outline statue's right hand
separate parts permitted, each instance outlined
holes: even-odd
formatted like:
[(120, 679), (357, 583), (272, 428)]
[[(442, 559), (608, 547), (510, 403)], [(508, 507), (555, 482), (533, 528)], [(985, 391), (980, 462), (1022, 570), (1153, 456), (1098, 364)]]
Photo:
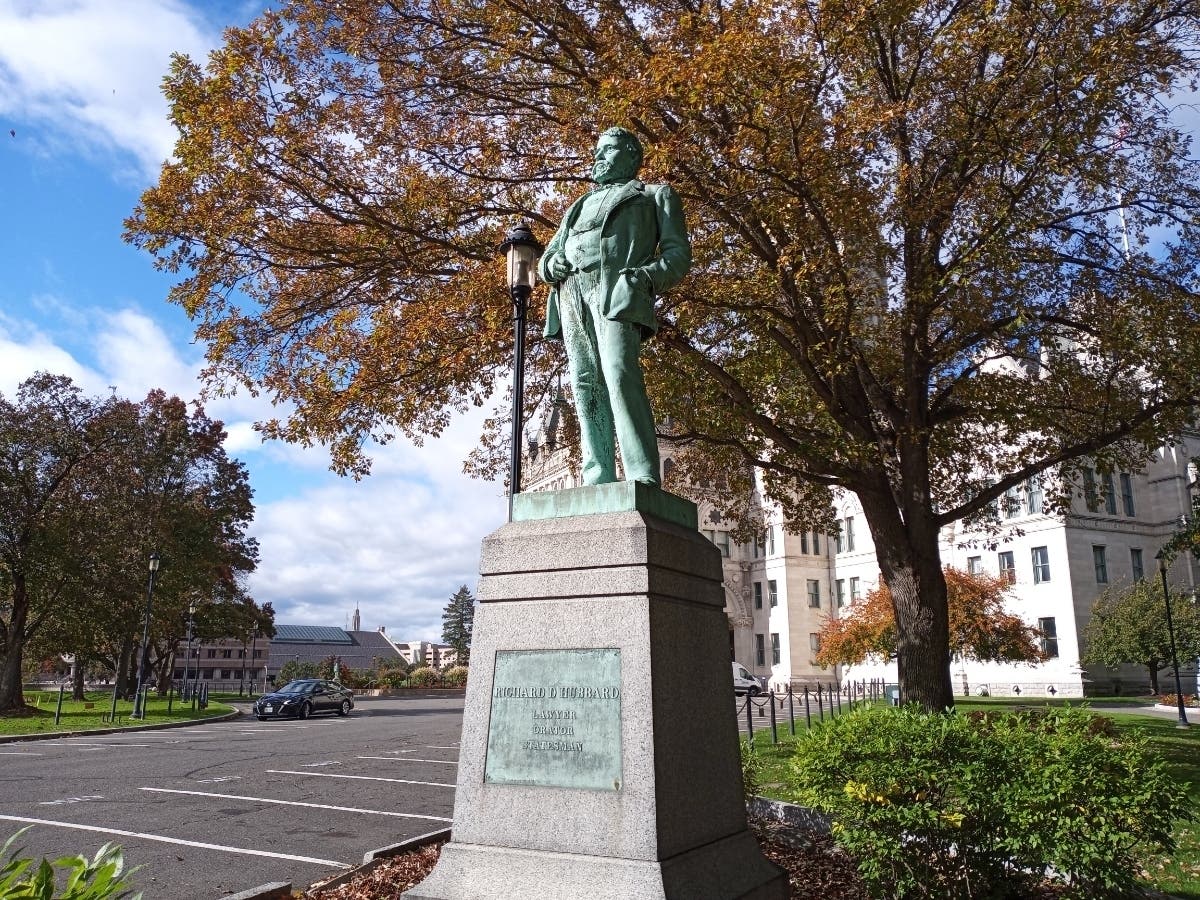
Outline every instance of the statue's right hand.
[(548, 261), (547, 270), (555, 281), (560, 281), (568, 277), (572, 272), (572, 267), (569, 261), (561, 254), (557, 254)]

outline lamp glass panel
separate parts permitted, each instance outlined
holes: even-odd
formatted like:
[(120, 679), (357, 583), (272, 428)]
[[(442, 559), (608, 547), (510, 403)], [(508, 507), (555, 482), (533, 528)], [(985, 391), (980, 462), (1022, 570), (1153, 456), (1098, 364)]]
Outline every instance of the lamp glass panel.
[(535, 248), (527, 244), (513, 242), (507, 251), (508, 267), (508, 279), (511, 287), (526, 286), (531, 288), (535, 286), (536, 270), (536, 255)]

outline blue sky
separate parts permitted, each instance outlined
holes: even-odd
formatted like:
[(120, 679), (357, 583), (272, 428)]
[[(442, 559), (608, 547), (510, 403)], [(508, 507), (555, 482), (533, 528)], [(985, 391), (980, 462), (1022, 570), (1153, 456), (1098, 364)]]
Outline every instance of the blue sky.
[[(89, 394), (105, 394), (111, 385), (121, 395), (138, 399), (157, 386), (190, 400), (197, 396), (204, 348), (193, 344), (191, 324), (179, 308), (165, 303), (171, 277), (154, 271), (150, 257), (121, 242), (122, 223), (171, 150), (173, 134), (158, 87), (172, 51), (183, 51), (198, 59), (219, 43), (222, 28), (250, 20), (263, 3), (162, 0), (0, 0), (0, 364), (0, 392), (10, 396), (20, 382), (39, 369), (71, 375)], [(346, 625), (357, 602), (365, 629), (384, 625), (395, 640), (440, 639), (442, 608), (461, 583), (475, 589), (480, 539), (503, 522), (506, 507), (501, 485), (474, 481), (461, 474), (461, 463), (478, 437), (481, 414), (458, 421), (442, 438), (419, 448), (400, 442), (376, 452), (374, 474), (358, 483), (331, 474), (323, 450), (260, 443), (250, 424), (271, 414), (266, 400), (241, 396), (207, 403), (207, 413), (227, 423), (229, 452), (248, 464), (258, 506), (253, 532), (261, 542), (262, 559), (249, 587), (257, 600), (273, 602), (279, 623)]]

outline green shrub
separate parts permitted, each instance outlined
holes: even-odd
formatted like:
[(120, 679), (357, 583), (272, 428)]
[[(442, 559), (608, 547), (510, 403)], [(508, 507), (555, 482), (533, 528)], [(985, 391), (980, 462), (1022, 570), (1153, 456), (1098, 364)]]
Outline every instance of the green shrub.
[(763, 760), (759, 757), (753, 744), (749, 741), (743, 741), (739, 740), (743, 786), (747, 802), (761, 792), (761, 780), (764, 767)]
[(440, 676), (433, 668), (426, 666), (422, 666), (412, 670), (408, 674), (408, 682), (410, 686), (421, 687), (430, 687), (440, 682)]
[[(121, 848), (107, 843), (99, 849), (91, 861), (82, 856), (62, 857), (51, 862), (43, 859), (35, 866), (31, 858), (21, 856), (22, 848), (13, 849), (13, 843), (29, 828), (25, 828), (10, 837), (0, 849), (0, 856), (8, 857), (0, 871), (0, 900), (133, 900), (141, 900), (142, 894), (131, 890), (127, 879), (137, 870), (125, 871)], [(66, 882), (59, 892), (55, 868), (64, 870)]]
[(457, 665), (449, 668), (443, 673), (443, 677), (446, 683), (453, 685), (462, 685), (466, 683), (469, 669), (465, 666)]
[(404, 686), (407, 682), (407, 675), (404, 669), (397, 668), (379, 670), (377, 680), (380, 685), (392, 688), (398, 688)]
[(1172, 820), (1190, 816), (1183, 789), (1167, 777), (1163, 761), (1154, 757), (1144, 736), (1113, 737), (1085, 710), (1065, 708), (1040, 713), (976, 716), (931, 714), (909, 709), (860, 708), (801, 736), (793, 763), (796, 793), (802, 802), (831, 814), (836, 842), (859, 860), (859, 871), (874, 897), (1000, 898), (1026, 896), (1047, 871), (1069, 884), (1077, 897), (1127, 896), (1139, 870), (1140, 853), (1154, 846), (1170, 851)]

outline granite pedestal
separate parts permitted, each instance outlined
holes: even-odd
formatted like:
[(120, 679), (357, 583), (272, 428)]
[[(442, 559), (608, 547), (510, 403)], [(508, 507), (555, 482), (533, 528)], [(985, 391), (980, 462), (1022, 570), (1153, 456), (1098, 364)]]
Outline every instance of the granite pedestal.
[(786, 874), (763, 857), (746, 823), (731, 680), (719, 551), (696, 530), (694, 505), (645, 485), (615, 484), (517, 496), (513, 521), (484, 539), (451, 840), (429, 878), (403, 896), (409, 900), (491, 900), (520, 897), (544, 900), (775, 900), (788, 897)]

